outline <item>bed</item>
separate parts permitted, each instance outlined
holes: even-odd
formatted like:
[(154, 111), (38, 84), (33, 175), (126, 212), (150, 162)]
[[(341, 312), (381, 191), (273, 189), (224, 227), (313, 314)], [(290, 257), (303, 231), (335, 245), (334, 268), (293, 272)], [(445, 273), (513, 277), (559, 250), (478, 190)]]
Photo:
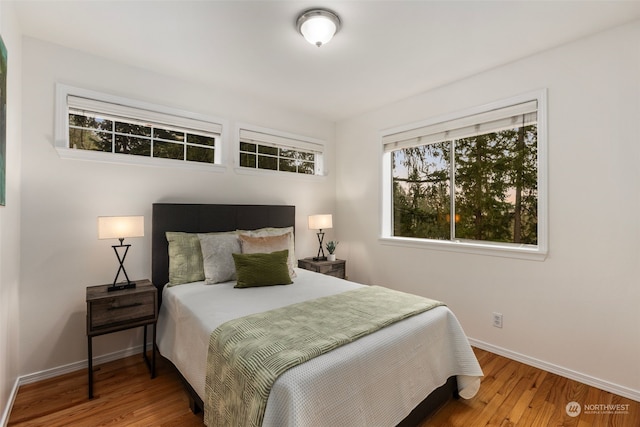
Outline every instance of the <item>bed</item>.
[[(416, 425), (452, 397), (470, 398), (478, 391), (482, 371), (454, 314), (445, 306), (439, 306), (396, 323), (319, 356), (288, 370), (275, 381), (268, 398), (262, 425), (268, 427), (339, 425), (362, 426)], [(152, 223), (152, 281), (158, 288), (161, 303), (158, 323), (157, 346), (160, 353), (176, 367), (183, 379), (194, 411), (203, 408), (208, 343), (212, 331), (228, 320), (281, 307), (311, 298), (319, 298), (365, 287), (358, 284), (296, 268), (293, 286), (278, 286), (235, 289), (233, 281), (210, 285), (197, 281), (174, 286), (165, 286), (169, 281), (169, 259), (166, 232), (205, 233), (263, 229), (267, 227), (295, 227), (295, 206), (176, 204), (154, 204)]]

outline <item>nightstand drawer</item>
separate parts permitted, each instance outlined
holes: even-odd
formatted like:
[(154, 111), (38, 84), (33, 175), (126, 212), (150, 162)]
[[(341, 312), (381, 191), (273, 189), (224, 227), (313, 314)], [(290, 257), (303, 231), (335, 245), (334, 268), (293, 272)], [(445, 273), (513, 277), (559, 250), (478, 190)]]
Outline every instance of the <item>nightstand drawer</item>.
[(333, 263), (331, 264), (324, 264), (319, 266), (317, 272), (327, 275), (343, 278), (345, 277), (345, 263)]
[(298, 260), (298, 267), (311, 271), (344, 279), (346, 276), (346, 260), (324, 261), (315, 261), (311, 258), (305, 258)]
[(93, 330), (115, 326), (121, 323), (127, 323), (140, 320), (151, 319), (155, 318), (155, 298), (153, 293), (146, 292), (135, 294), (104, 298), (91, 303), (91, 320), (90, 328)]

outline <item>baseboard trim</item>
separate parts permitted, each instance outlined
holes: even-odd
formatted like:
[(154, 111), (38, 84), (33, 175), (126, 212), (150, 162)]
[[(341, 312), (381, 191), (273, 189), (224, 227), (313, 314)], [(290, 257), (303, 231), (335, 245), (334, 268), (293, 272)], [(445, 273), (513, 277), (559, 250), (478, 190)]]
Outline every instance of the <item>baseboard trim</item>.
[[(50, 369), (37, 372), (19, 377), (19, 385), (27, 384), (51, 378), (72, 372), (87, 368), (88, 358), (80, 361)], [(116, 360), (140, 353), (142, 352), (142, 345), (138, 345), (130, 348), (99, 356), (93, 358), (93, 364), (97, 365)]]
[[(88, 364), (88, 358), (80, 361), (65, 365), (21, 376), (16, 379), (1, 419), (0, 426), (5, 427), (8, 425), (9, 417), (20, 386), (55, 377), (87, 368)], [(141, 344), (130, 348), (99, 356), (93, 358), (94, 366), (142, 353), (143, 347)], [(151, 348), (152, 342), (147, 344), (147, 348)]]
[(525, 364), (562, 376), (588, 385), (606, 391), (640, 402), (640, 390), (636, 390), (597, 378), (560, 366), (550, 363), (516, 352), (478, 340), (472, 338), (468, 338), (470, 344), (476, 347)]
[(8, 399), (4, 410), (2, 416), (0, 424), (3, 427), (7, 427), (10, 413), (16, 398), (19, 386), (19, 377), (15, 382)]

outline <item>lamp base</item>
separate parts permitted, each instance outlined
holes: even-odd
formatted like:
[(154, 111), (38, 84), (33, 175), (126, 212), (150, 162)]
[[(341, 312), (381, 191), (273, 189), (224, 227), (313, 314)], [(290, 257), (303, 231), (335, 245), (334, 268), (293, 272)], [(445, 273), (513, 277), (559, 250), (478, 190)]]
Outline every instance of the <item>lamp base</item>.
[(130, 282), (128, 283), (114, 284), (108, 287), (107, 290), (109, 292), (122, 290), (127, 289), (131, 289), (136, 288), (136, 283), (134, 282)]
[(325, 256), (323, 257), (313, 257), (313, 261), (327, 261), (327, 257)]

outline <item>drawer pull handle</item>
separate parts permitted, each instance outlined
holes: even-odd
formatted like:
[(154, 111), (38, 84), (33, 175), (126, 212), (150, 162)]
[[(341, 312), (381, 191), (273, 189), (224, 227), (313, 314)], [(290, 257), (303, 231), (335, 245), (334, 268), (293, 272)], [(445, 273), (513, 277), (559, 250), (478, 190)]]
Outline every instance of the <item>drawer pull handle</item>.
[(111, 310), (124, 309), (134, 307), (142, 305), (142, 303), (138, 302), (136, 302), (134, 303), (122, 305), (113, 305), (107, 310)]

